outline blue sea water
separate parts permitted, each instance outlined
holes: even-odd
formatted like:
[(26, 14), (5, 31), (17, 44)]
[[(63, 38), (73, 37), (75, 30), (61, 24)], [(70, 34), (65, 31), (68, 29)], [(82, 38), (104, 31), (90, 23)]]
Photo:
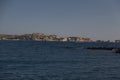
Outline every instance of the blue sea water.
[(102, 50), (88, 50), (84, 48), (89, 47), (93, 47), (97, 46), (98, 47), (102, 46), (107, 47), (119, 47), (120, 45), (120, 44), (110, 43), (85, 43), (65, 42), (49, 42), (31, 41), (0, 41), (0, 80), (120, 80), (120, 54), (114, 53), (112, 51)]

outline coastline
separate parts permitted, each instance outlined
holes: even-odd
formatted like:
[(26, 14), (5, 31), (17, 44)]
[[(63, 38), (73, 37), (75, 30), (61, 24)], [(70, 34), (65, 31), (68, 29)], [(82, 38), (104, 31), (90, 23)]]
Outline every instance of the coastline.
[(48, 35), (40, 33), (31, 33), (33, 34), (28, 34), (18, 35), (14, 35), (4, 34), (0, 34), (0, 40), (16, 40), (14, 41), (22, 40), (29, 41), (27, 40), (38, 41), (55, 41), (68, 42), (90, 42), (94, 41), (89, 38), (79, 37), (60, 37), (56, 35)]

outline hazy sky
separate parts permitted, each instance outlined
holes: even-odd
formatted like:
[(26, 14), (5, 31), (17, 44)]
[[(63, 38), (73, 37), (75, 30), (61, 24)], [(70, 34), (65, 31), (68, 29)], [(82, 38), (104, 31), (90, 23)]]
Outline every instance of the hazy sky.
[(111, 40), (120, 39), (120, 0), (1, 0), (0, 5), (0, 34), (21, 34), (37, 32), (48, 34), (56, 34), (60, 36), (74, 36), (89, 37), (93, 39), (99, 39), (106, 40), (110, 39)]

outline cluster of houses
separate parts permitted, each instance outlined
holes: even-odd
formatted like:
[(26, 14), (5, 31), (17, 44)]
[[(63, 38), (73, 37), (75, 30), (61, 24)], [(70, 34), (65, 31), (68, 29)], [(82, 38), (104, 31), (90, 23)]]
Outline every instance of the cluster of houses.
[(93, 41), (89, 38), (77, 37), (59, 37), (56, 35), (46, 35), (38, 33), (33, 34), (38, 37), (34, 37), (36, 38), (33, 40), (42, 41), (57, 41), (70, 42), (88, 42)]
[(65, 37), (67, 38), (63, 38), (62, 41), (66, 41), (73, 42), (89, 42), (93, 41), (89, 38), (77, 37)]

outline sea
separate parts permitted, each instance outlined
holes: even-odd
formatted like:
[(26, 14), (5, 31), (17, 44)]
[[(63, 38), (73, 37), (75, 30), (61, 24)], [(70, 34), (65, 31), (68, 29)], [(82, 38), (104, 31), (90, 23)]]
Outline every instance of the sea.
[(0, 80), (120, 80), (120, 55), (119, 53), (115, 53), (110, 50), (91, 50), (85, 48), (89, 47), (120, 47), (120, 43), (109, 43), (85, 42), (57, 42), (37, 41), (2, 41), (1, 39), (0, 44)]

